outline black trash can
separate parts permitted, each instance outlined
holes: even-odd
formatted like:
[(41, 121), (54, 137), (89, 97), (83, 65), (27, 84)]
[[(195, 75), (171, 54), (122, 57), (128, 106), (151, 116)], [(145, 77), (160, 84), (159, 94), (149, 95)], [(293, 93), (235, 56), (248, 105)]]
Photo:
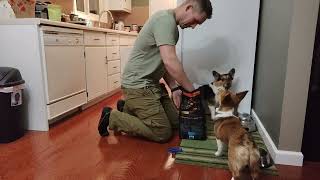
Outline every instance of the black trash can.
[(18, 69), (7, 67), (0, 67), (0, 143), (6, 143), (11, 142), (23, 136), (24, 134), (24, 123), (25, 117), (23, 117), (23, 96), (24, 82), (25, 82), (22, 78), (20, 73)]

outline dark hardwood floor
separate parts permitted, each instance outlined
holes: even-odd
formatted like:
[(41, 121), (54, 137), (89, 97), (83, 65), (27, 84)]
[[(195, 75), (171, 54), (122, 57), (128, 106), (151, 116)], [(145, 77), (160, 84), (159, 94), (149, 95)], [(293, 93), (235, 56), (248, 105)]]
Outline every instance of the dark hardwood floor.
[[(120, 135), (111, 135), (107, 137), (101, 138), (97, 131), (97, 124), (100, 117), (101, 109), (105, 106), (112, 106), (114, 109), (116, 102), (122, 95), (119, 93), (90, 108), (52, 126), (49, 132), (39, 132), (31, 131), (27, 132), (25, 136), (14, 142), (7, 144), (0, 144), (0, 179), (18, 180), (25, 179), (47, 180), (48, 179), (76, 180), (81, 179), (87, 180), (92, 179), (98, 180), (107, 179), (127, 179), (129, 180), (142, 179), (198, 180), (215, 179), (231, 179), (231, 175), (228, 170), (210, 168), (177, 164), (173, 164), (173, 160), (167, 152), (168, 147), (176, 146), (180, 143), (177, 133), (169, 143), (163, 144), (159, 144), (132, 137)], [(285, 166), (278, 166), (280, 176), (270, 176), (262, 175), (260, 179), (270, 180), (277, 179), (308, 179), (313, 180), (320, 179), (320, 164), (310, 163), (305, 163), (304, 168)]]

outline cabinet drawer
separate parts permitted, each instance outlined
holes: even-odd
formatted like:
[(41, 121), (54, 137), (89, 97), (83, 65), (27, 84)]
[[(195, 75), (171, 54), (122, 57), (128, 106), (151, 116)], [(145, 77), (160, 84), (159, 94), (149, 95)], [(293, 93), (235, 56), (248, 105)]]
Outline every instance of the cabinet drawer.
[(119, 44), (119, 35), (117, 34), (107, 34), (106, 37), (106, 45), (109, 46), (116, 46), (114, 45), (118, 46)]
[(120, 60), (117, 60), (113, 61), (109, 61), (108, 64), (108, 75), (110, 75), (115, 74), (120, 72)]
[(136, 41), (136, 36), (121, 35), (120, 37), (120, 41), (119, 44), (125, 46), (130, 46), (134, 45), (135, 39)]
[(106, 44), (105, 35), (104, 33), (90, 32), (85, 32), (84, 35), (84, 41), (85, 45), (98, 46), (104, 46)]
[(119, 73), (112, 75), (108, 76), (108, 87), (109, 91), (112, 91), (120, 87), (121, 86), (121, 82), (120, 73)]
[(107, 47), (107, 59), (110, 60), (116, 60), (120, 59), (119, 48), (119, 46), (110, 46), (112, 47)]

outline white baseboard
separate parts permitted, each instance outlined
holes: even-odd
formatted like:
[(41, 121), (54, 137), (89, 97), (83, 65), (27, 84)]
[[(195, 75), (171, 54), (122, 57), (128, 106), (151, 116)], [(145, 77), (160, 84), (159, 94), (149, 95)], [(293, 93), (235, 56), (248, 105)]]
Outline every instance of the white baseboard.
[(301, 152), (287, 151), (282, 150), (278, 150), (270, 136), (266, 130), (264, 126), (258, 116), (252, 108), (252, 116), (256, 122), (257, 127), (260, 134), (269, 152), (273, 159), (276, 164), (287, 165), (298, 166), (302, 166), (303, 164), (303, 155)]

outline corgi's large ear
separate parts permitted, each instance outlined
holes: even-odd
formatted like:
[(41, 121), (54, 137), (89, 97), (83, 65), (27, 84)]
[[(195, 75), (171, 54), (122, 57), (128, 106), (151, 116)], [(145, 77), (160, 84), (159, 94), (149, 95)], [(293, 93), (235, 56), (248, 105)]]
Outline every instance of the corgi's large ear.
[(241, 101), (245, 96), (248, 92), (249, 91), (245, 91), (241, 92), (236, 94), (236, 95), (238, 99), (238, 103), (242, 102)]
[(220, 79), (220, 74), (218, 72), (214, 71), (212, 71), (213, 77), (214, 77), (216, 81)]
[(224, 105), (228, 105), (233, 104), (233, 101), (230, 93), (228, 93), (228, 94), (223, 97), (222, 96), (221, 104)]
[(235, 70), (233, 67), (229, 72), (228, 74), (233, 78), (234, 78)]

